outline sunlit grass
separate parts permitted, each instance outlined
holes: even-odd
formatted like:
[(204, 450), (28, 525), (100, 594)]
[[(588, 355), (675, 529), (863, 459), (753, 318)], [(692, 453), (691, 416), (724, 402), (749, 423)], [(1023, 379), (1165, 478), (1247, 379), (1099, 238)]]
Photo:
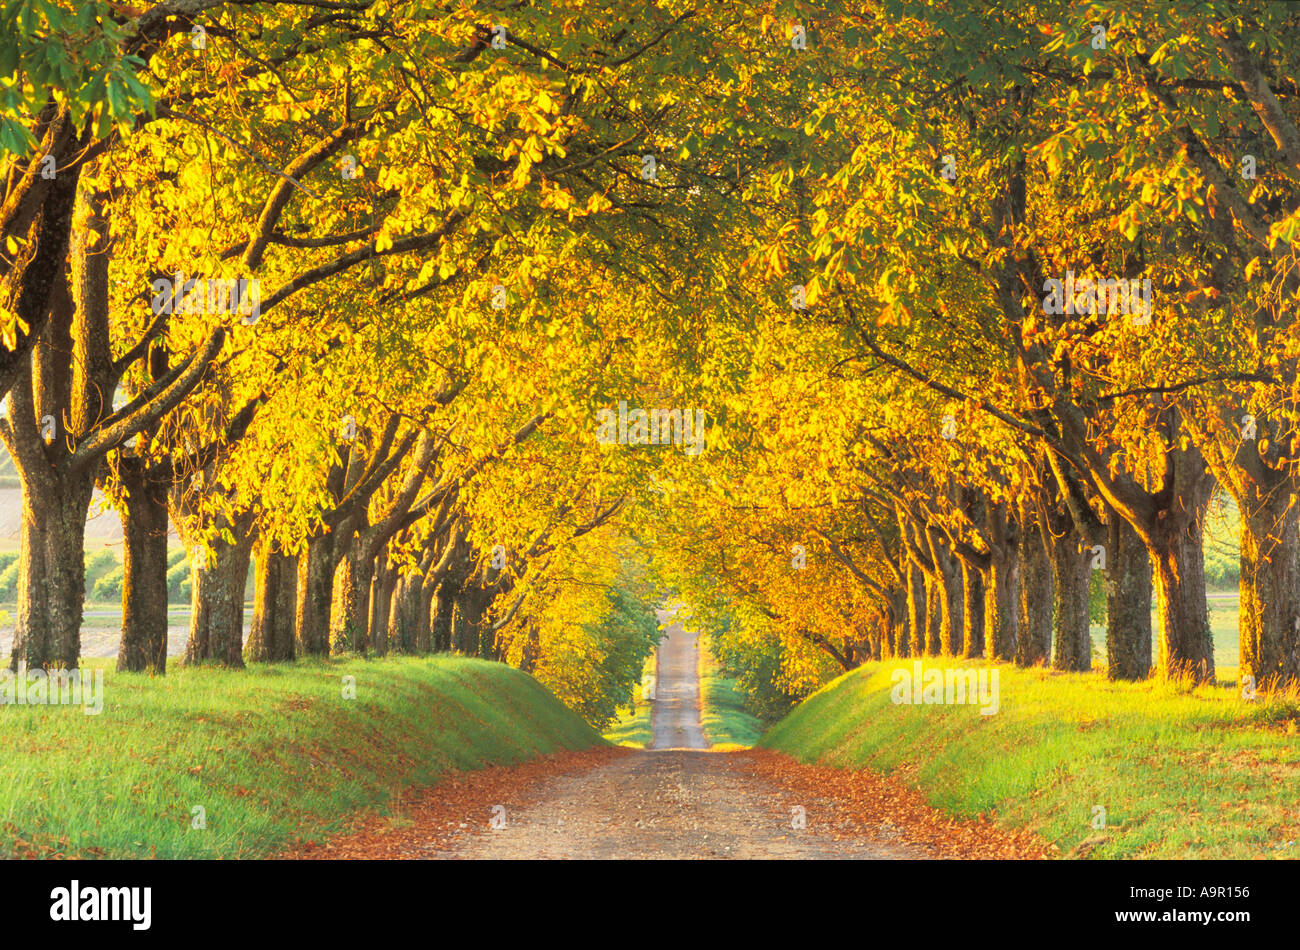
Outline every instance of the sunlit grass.
[[(1247, 703), (1225, 669), (1214, 687), (1161, 682), (1109, 683), (1103, 673), (1069, 674), (999, 665), (1000, 710), (985, 717), (975, 705), (896, 705), (891, 702), (892, 671), (913, 661), (871, 663), (830, 683), (768, 732), (759, 743), (806, 761), (892, 773), (925, 792), (931, 804), (964, 817), (995, 811), (1001, 824), (1033, 828), (1063, 852), (1106, 857), (1199, 858), (1300, 857), (1300, 737), (1297, 733), (1300, 703), (1294, 694)], [(1106, 829), (1093, 829), (1094, 806), (1105, 808)], [(970, 665), (955, 661), (926, 660), (926, 665)]]
[(762, 726), (758, 719), (744, 710), (743, 695), (736, 687), (735, 681), (723, 675), (705, 637), (701, 636), (699, 654), (701, 709), (702, 727), (706, 738), (715, 750), (726, 751), (748, 748), (754, 745), (762, 735)]
[[(105, 670), (103, 713), (95, 717), (66, 706), (0, 706), (0, 854), (57, 852), (128, 857), (254, 857), (279, 853), (298, 836), (319, 840), (341, 829), (357, 808), (381, 808), (401, 789), (432, 783), (444, 772), (520, 762), (538, 754), (599, 744), (599, 736), (534, 679), (508, 666), (480, 660), (442, 656), (434, 657), (308, 661), (236, 671), (175, 666), (163, 677), (114, 673), (112, 660), (88, 661), (86, 667)], [(355, 676), (356, 699), (343, 699), (343, 677)], [(191, 828), (196, 805), (204, 808), (206, 829)]]
[(615, 744), (636, 748), (646, 748), (651, 742), (653, 738), (652, 715), (653, 705), (644, 695), (644, 687), (654, 679), (656, 667), (657, 653), (652, 651), (645, 661), (643, 667), (641, 684), (634, 692), (633, 697), (629, 697), (629, 702), (635, 701), (634, 708), (622, 709), (618, 720), (605, 731), (604, 736), (606, 740)]

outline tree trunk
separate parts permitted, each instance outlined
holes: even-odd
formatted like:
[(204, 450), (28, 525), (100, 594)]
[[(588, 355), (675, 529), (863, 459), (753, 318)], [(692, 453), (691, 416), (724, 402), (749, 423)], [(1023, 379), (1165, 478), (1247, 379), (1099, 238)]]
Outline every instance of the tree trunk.
[(906, 629), (908, 605), (905, 591), (891, 587), (888, 597), (888, 625), (883, 634), (881, 649), (881, 658), (893, 658), (899, 656), (900, 643), (906, 643), (907, 633)]
[(882, 611), (873, 618), (867, 634), (867, 660), (878, 661), (882, 658), (882, 640), (887, 636), (886, 632), (892, 623), (888, 616), (887, 611)]
[(1157, 528), (1150, 553), (1153, 566), (1154, 591), (1157, 603), (1157, 627), (1159, 635), (1161, 674), (1167, 678), (1192, 677), (1198, 682), (1213, 682), (1215, 674), (1213, 645), (1208, 618), (1200, 518), (1179, 518), (1174, 525), (1165, 520)]
[(254, 610), (247, 650), (251, 662), (282, 662), (294, 659), (295, 641), (294, 628), (297, 574), (295, 560), (267, 541), (263, 541), (257, 556), (255, 572)]
[(370, 626), (369, 638), (376, 655), (384, 656), (392, 649), (389, 639), (389, 621), (394, 591), (397, 581), (396, 567), (389, 560), (386, 549), (376, 557), (371, 599)]
[(536, 620), (530, 617), (525, 622), (526, 634), (521, 653), (520, 670), (531, 674), (535, 671), (537, 663), (541, 656), (540, 633)]
[(118, 671), (151, 671), (165, 674), (168, 642), (168, 618), (167, 561), (168, 533), (167, 482), (159, 483), (150, 479), (146, 467), (123, 458), (118, 466), (119, 480), (124, 490), (125, 504), (120, 513), (124, 538), (122, 598), (122, 631), (116, 667)]
[(415, 653), (425, 655), (434, 651), (433, 634), (433, 605), (435, 601), (435, 585), (422, 583), (416, 586), (415, 645)]
[(1013, 660), (1016, 654), (1019, 633), (1018, 560), (1013, 549), (994, 552), (987, 574), (985, 595), (986, 605), (985, 609), (989, 657), (998, 660)]
[(483, 589), (478, 584), (467, 584), (456, 599), (452, 622), (453, 638), (457, 651), (465, 655), (476, 656), (481, 655), (483, 629), (485, 624), (484, 615), (485, 602)]
[(1149, 676), (1152, 660), (1152, 628), (1151, 621), (1152, 575), (1150, 558), (1137, 533), (1127, 521), (1112, 512), (1110, 516), (1108, 558), (1106, 575), (1107, 595), (1107, 654), (1108, 678), (1112, 680), (1141, 680)]
[(417, 622), (422, 581), (418, 575), (407, 574), (398, 578), (390, 608), (389, 625), (391, 648), (395, 651), (408, 655), (416, 654)]
[(329, 656), (329, 636), (330, 612), (336, 563), (332, 537), (328, 534), (309, 539), (305, 552), (298, 557), (297, 599), (295, 613), (295, 631), (298, 656)]
[(231, 667), (242, 668), (244, 601), (253, 541), (251, 514), (240, 516), (232, 527), (237, 542), (230, 544), (218, 538), (212, 542), (213, 554), (204, 568), (192, 564), (192, 583), (191, 622), (185, 657), (186, 664), (212, 659)]
[(905, 567), (906, 576), (909, 580), (907, 614), (907, 638), (900, 646), (901, 656), (922, 656), (924, 651), (927, 622), (926, 595), (923, 571), (910, 560)]
[(1253, 677), (1258, 688), (1267, 690), (1300, 682), (1300, 510), (1285, 481), (1267, 496), (1240, 498), (1241, 518), (1240, 640), (1240, 674)]
[(432, 632), (432, 649), (437, 652), (449, 652), (452, 648), (452, 624), (456, 600), (460, 592), (460, 584), (457, 575), (448, 575), (438, 586), (433, 601)]
[(1044, 663), (1050, 658), (1052, 649), (1054, 588), (1052, 564), (1042, 539), (1041, 532), (1027, 528), (1019, 548), (1020, 568), (1020, 634), (1017, 664), (1023, 666), (1031, 666)]
[(361, 537), (355, 535), (336, 569), (332, 590), (331, 627), (331, 639), (334, 654), (349, 652), (365, 653), (369, 646), (368, 629), (370, 614), (370, 594), (374, 571), (374, 559), (366, 555)]
[(24, 664), (29, 668), (76, 668), (79, 662), (80, 634), (84, 601), (84, 529), (94, 479), (70, 478), (53, 482), (59, 490), (34, 492), (24, 479), (17, 617), (10, 667), (15, 670)]
[(962, 656), (969, 658), (982, 658), (985, 654), (986, 634), (985, 611), (985, 595), (983, 573), (977, 566), (963, 561), (962, 566), (963, 598), (963, 629)]
[(927, 624), (925, 644), (925, 655), (938, 656), (942, 655), (946, 635), (945, 626), (948, 621), (948, 615), (946, 597), (942, 582), (937, 573), (928, 576), (926, 582)]
[(941, 588), (938, 592), (941, 599), (942, 619), (939, 656), (959, 656), (962, 652), (964, 617), (964, 606), (963, 585), (960, 560), (939, 544), (932, 545), (934, 562), (941, 581)]
[(1088, 671), (1091, 667), (1091, 650), (1089, 605), (1092, 553), (1084, 544), (1082, 536), (1071, 526), (1062, 535), (1051, 539), (1051, 558), (1052, 562), (1055, 648), (1052, 664), (1054, 669), (1066, 671)]

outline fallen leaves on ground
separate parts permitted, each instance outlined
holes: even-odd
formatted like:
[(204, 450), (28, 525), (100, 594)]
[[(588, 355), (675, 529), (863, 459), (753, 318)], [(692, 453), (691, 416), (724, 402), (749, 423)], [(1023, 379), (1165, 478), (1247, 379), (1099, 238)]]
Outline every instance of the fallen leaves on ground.
[(922, 793), (905, 785), (899, 780), (870, 770), (854, 770), (804, 764), (784, 754), (762, 749), (753, 749), (733, 755), (733, 768), (744, 769), (759, 778), (783, 787), (794, 798), (821, 799), (820, 808), (830, 807), (836, 813), (829, 815), (807, 814), (809, 830), (816, 824), (826, 827), (842, 827), (855, 834), (879, 838), (883, 834), (929, 850), (935, 857), (993, 859), (1040, 859), (1054, 856), (1054, 848), (1034, 832), (1001, 829), (988, 818), (959, 820), (927, 804)]
[(589, 770), (634, 751), (624, 747), (603, 747), (541, 756), (515, 766), (492, 766), (472, 772), (453, 772), (431, 787), (413, 790), (391, 805), (392, 815), (366, 814), (360, 817), (353, 831), (324, 843), (305, 842), (282, 857), (291, 859), (394, 859), (425, 858), (453, 850), (456, 840), (466, 835), (488, 830), (494, 804), (507, 804), (514, 808), (534, 802), (536, 792), (546, 780), (565, 774)]

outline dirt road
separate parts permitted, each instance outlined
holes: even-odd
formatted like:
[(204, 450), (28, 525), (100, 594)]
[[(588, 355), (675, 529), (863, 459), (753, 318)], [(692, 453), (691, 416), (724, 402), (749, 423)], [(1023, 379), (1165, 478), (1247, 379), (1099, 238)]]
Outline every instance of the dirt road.
[(658, 649), (656, 682), (652, 721), (653, 739), (650, 748), (657, 750), (701, 750), (710, 748), (701, 728), (699, 711), (700, 701), (698, 673), (698, 633), (685, 631), (679, 623), (672, 623), (664, 632)]
[(546, 779), (527, 796), (531, 803), (517, 807), (502, 801), (495, 830), (487, 821), (425, 852), (423, 856), (524, 859), (559, 858), (905, 858), (926, 856), (918, 849), (901, 844), (884, 829), (878, 838), (847, 833), (840, 808), (819, 798), (795, 794), (755, 774), (745, 757), (710, 751), (700, 726), (697, 636), (672, 623), (661, 640), (654, 705), (652, 746), (601, 762), (589, 770)]

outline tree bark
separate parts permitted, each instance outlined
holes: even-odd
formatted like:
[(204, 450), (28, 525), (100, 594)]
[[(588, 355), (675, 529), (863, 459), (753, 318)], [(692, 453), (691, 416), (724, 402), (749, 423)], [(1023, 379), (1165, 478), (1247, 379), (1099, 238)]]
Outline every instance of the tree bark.
[(1108, 561), (1106, 574), (1107, 594), (1107, 632), (1108, 678), (1112, 680), (1140, 680), (1149, 677), (1152, 661), (1152, 628), (1151, 621), (1152, 575), (1150, 558), (1137, 533), (1129, 523), (1112, 512), (1110, 516)]
[(232, 544), (218, 538), (212, 541), (213, 554), (205, 567), (192, 563), (191, 623), (185, 656), (186, 664), (212, 660), (236, 668), (243, 668), (243, 624), (245, 591), (254, 538), (251, 512), (239, 515), (231, 528), (236, 541)]
[(298, 577), (296, 594), (295, 629), (298, 656), (328, 656), (330, 649), (329, 633), (330, 613), (336, 562), (332, 535), (326, 534), (311, 538), (298, 560)]
[(1268, 690), (1300, 681), (1300, 512), (1293, 496), (1284, 489), (1267, 496), (1246, 498), (1241, 514), (1240, 641), (1240, 674), (1253, 677), (1258, 688)]
[(370, 595), (374, 572), (374, 559), (366, 555), (362, 538), (354, 535), (336, 569), (333, 584), (330, 617), (332, 650), (336, 654), (351, 652), (365, 653), (369, 647), (368, 632), (370, 613)]
[(295, 645), (294, 629), (297, 574), (295, 560), (268, 541), (264, 540), (256, 557), (254, 601), (254, 611), (247, 647), (248, 659), (253, 662), (285, 662), (294, 659)]
[(389, 620), (394, 591), (397, 580), (396, 569), (389, 559), (386, 550), (380, 553), (375, 561), (374, 578), (372, 584), (369, 639), (372, 647), (377, 655), (386, 655), (392, 648), (389, 639)]
[(985, 611), (985, 595), (983, 574), (977, 566), (963, 560), (962, 565), (963, 597), (963, 629), (962, 656), (969, 658), (981, 658), (985, 656), (986, 636)]
[(1046, 663), (1051, 655), (1054, 587), (1051, 562), (1044, 540), (1039, 518), (1027, 503), (1022, 508), (1022, 523), (1025, 527), (1018, 550), (1020, 582), (1020, 633), (1017, 664), (1025, 667)]
[(1153, 565), (1153, 585), (1157, 603), (1157, 624), (1160, 648), (1160, 664), (1163, 675), (1168, 678), (1192, 677), (1196, 682), (1213, 682), (1215, 674), (1213, 644), (1208, 618), (1200, 516), (1158, 526), (1153, 548), (1150, 552)]
[(167, 548), (169, 526), (167, 500), (168, 483), (151, 481), (145, 467), (134, 459), (122, 458), (117, 468), (118, 478), (124, 490), (125, 504), (120, 513), (124, 536), (122, 603), (123, 607), (122, 630), (116, 669), (120, 671), (151, 671), (161, 674), (166, 670), (168, 634)]
[(1060, 523), (1065, 526), (1062, 534), (1051, 538), (1051, 562), (1052, 560), (1055, 652), (1052, 661), (1053, 669), (1067, 671), (1088, 671), (1091, 667), (1091, 650), (1089, 604), (1092, 552), (1084, 545), (1084, 540), (1067, 517)]

